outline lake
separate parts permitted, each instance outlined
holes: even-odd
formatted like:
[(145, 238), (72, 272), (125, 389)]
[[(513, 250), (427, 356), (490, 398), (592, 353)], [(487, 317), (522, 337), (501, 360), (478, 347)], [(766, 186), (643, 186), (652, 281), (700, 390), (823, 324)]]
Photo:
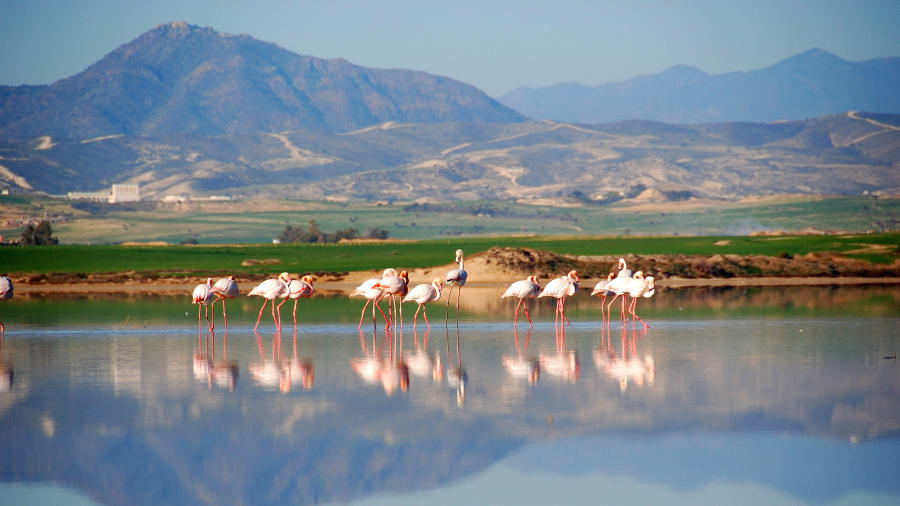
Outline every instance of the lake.
[(260, 299), (241, 297), (228, 305), (230, 331), (225, 332), (220, 314), (214, 334), (199, 325), (188, 295), (19, 296), (0, 305), (0, 316), (8, 327), (0, 353), (0, 504), (269, 504), (273, 503), (448, 504), (548, 503), (571, 504), (897, 504), (900, 499), (900, 370), (895, 357), (900, 345), (900, 286), (848, 287), (702, 288), (662, 290), (636, 308), (651, 328), (620, 324), (616, 308), (608, 328), (601, 323), (600, 302), (582, 293), (569, 300), (564, 335), (553, 324), (553, 302), (532, 302), (533, 331), (521, 313), (517, 333), (512, 327), (513, 302), (498, 299), (501, 288), (464, 288), (459, 328), (444, 325), (444, 305), (431, 305), (429, 332), (421, 319), (413, 332), (414, 305), (405, 305), (403, 332), (373, 331), (369, 311), (361, 331), (356, 328), (363, 302), (332, 294), (300, 301), (295, 333), (288, 303), (283, 307), (284, 332), (276, 333), (267, 309), (257, 333), (253, 332)]

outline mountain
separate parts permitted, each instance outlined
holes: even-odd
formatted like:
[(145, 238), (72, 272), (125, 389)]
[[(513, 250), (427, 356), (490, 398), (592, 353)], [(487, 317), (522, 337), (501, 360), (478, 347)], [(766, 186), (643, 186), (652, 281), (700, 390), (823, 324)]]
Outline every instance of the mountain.
[(108, 135), (160, 136), (174, 133), (213, 136), (300, 130), (342, 132), (388, 121), (427, 123), (438, 122), (516, 122), (525, 119), (472, 86), (449, 78), (406, 70), (368, 69), (340, 59), (322, 59), (300, 55), (245, 35), (234, 36), (179, 22), (159, 26), (118, 48), (82, 72), (47, 86), (0, 86), (0, 138), (24, 138), (42, 136), (82, 139)]
[(812, 49), (762, 69), (751, 71), (709, 75), (696, 68), (684, 65), (672, 67), (660, 73), (592, 87), (576, 83), (565, 83), (542, 88), (519, 88), (499, 98), (501, 103), (533, 118), (579, 123), (601, 123), (637, 119), (642, 119), (676, 123), (730, 122), (734, 121), (763, 122), (812, 118), (854, 110), (900, 113), (900, 58), (882, 58), (859, 62), (846, 61), (822, 49)]
[(52, 193), (103, 189), (114, 183), (141, 183), (141, 194), (152, 199), (172, 194), (252, 196), (311, 199), (420, 201), (437, 205), (448, 200), (508, 200), (547, 205), (605, 205), (627, 197), (645, 202), (694, 198), (739, 199), (747, 196), (789, 194), (824, 195), (900, 192), (900, 115), (853, 112), (793, 122), (765, 123), (742, 122), (680, 125), (638, 120), (594, 125), (578, 125), (546, 121), (507, 123), (386, 123), (339, 134), (305, 131), (219, 136), (172, 134), (161, 136), (109, 136), (80, 140), (45, 137), (24, 140), (0, 139), (0, 187), (16, 192), (36, 190)]

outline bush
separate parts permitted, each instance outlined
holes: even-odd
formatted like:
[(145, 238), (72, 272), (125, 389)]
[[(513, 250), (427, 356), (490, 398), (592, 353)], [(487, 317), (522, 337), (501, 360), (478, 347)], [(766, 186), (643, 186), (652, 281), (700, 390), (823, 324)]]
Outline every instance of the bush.
[(38, 223), (37, 225), (29, 224), (23, 232), (22, 235), (21, 243), (25, 245), (35, 245), (39, 246), (44, 245), (58, 245), (58, 238), (52, 235), (52, 228), (49, 221), (44, 220)]

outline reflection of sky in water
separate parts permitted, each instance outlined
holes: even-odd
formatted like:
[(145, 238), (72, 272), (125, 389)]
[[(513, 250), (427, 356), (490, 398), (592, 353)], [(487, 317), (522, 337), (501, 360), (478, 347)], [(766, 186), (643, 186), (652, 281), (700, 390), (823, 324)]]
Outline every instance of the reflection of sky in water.
[[(110, 504), (323, 502), (353, 500), (379, 502), (512, 502), (733, 503), (736, 496), (749, 503), (897, 501), (900, 364), (883, 358), (900, 348), (896, 318), (864, 317), (842, 289), (803, 293), (811, 297), (764, 319), (748, 317), (746, 312), (778, 305), (785, 295), (766, 296), (755, 290), (718, 307), (716, 317), (680, 319), (668, 315), (683, 303), (704, 304), (697, 292), (677, 292), (678, 306), (647, 306), (648, 332), (622, 332), (616, 323), (607, 334), (586, 308), (568, 313), (575, 323), (558, 346), (552, 323), (539, 322), (532, 333), (522, 324), (516, 336), (507, 322), (463, 322), (457, 353), (456, 333), (436, 324), (430, 332), (406, 330), (393, 341), (352, 326), (315, 321), (283, 335), (279, 346), (270, 330), (257, 336), (237, 317), (224, 354), (224, 334), (202, 335), (171, 325), (121, 328), (100, 316), (92, 327), (88, 317), (74, 332), (59, 324), (14, 327), (0, 353), (0, 373), (15, 371), (6, 391), (0, 391), (0, 444), (3, 448), (2, 482), (55, 482)], [(84, 312), (95, 314), (103, 299), (83, 300)], [(166, 310), (175, 303), (165, 299), (144, 306)], [(0, 502), (7, 503), (14, 488), (0, 486)], [(891, 290), (877, 303), (896, 308)]]

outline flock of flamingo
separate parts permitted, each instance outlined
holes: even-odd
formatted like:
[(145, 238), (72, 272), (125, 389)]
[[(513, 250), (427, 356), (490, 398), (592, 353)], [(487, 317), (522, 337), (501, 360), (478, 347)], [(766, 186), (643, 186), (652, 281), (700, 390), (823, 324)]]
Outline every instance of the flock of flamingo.
[[(385, 268), (381, 278), (368, 279), (349, 294), (367, 299), (361, 313), (358, 328), (362, 327), (366, 309), (371, 305), (373, 327), (377, 325), (375, 308), (380, 312), (384, 320), (386, 330), (397, 324), (403, 325), (402, 302), (415, 302), (418, 306), (414, 316), (413, 329), (417, 324), (418, 313), (422, 312), (429, 329), (426, 305), (440, 299), (445, 285), (450, 286), (445, 313), (445, 325), (449, 320), (449, 310), (454, 287), (457, 287), (456, 310), (456, 323), (458, 328), (461, 291), (469, 276), (464, 267), (464, 255), (462, 250), (456, 250), (457, 268), (448, 271), (444, 279), (436, 278), (429, 284), (420, 284), (410, 289), (408, 271)], [(654, 278), (639, 271), (632, 274), (624, 259), (620, 257), (616, 272), (611, 272), (593, 288), (591, 295), (600, 297), (604, 323), (609, 324), (612, 305), (621, 297), (621, 319), (624, 324), (630, 314), (633, 323), (639, 320), (645, 329), (650, 327), (636, 314), (636, 305), (639, 298), (650, 298), (655, 292)], [(561, 326), (570, 324), (565, 312), (566, 299), (576, 294), (580, 280), (577, 272), (573, 270), (565, 275), (552, 280), (543, 288), (537, 276), (531, 276), (511, 284), (500, 298), (513, 297), (518, 299), (514, 314), (514, 326), (518, 325), (518, 313), (521, 306), (531, 327), (533, 323), (525, 300), (530, 298), (551, 297), (556, 298), (555, 325)], [(276, 330), (281, 331), (281, 307), (289, 300), (294, 300), (293, 317), (295, 329), (297, 324), (296, 310), (299, 299), (313, 296), (315, 278), (308, 274), (297, 280), (286, 272), (259, 284), (249, 292), (249, 296), (261, 296), (264, 300), (259, 312), (254, 331), (258, 329), (265, 307), (269, 303)], [(215, 329), (215, 304), (221, 300), (223, 317), (227, 328), (226, 300), (236, 297), (239, 291), (233, 275), (219, 280), (214, 284), (210, 277), (205, 284), (196, 285), (192, 295), (192, 303), (198, 305), (198, 326), (201, 321), (204, 306), (210, 331)], [(388, 299), (388, 314), (381, 308), (380, 301)], [(208, 316), (212, 308), (212, 319)], [(613, 299), (607, 304), (608, 296)]]

